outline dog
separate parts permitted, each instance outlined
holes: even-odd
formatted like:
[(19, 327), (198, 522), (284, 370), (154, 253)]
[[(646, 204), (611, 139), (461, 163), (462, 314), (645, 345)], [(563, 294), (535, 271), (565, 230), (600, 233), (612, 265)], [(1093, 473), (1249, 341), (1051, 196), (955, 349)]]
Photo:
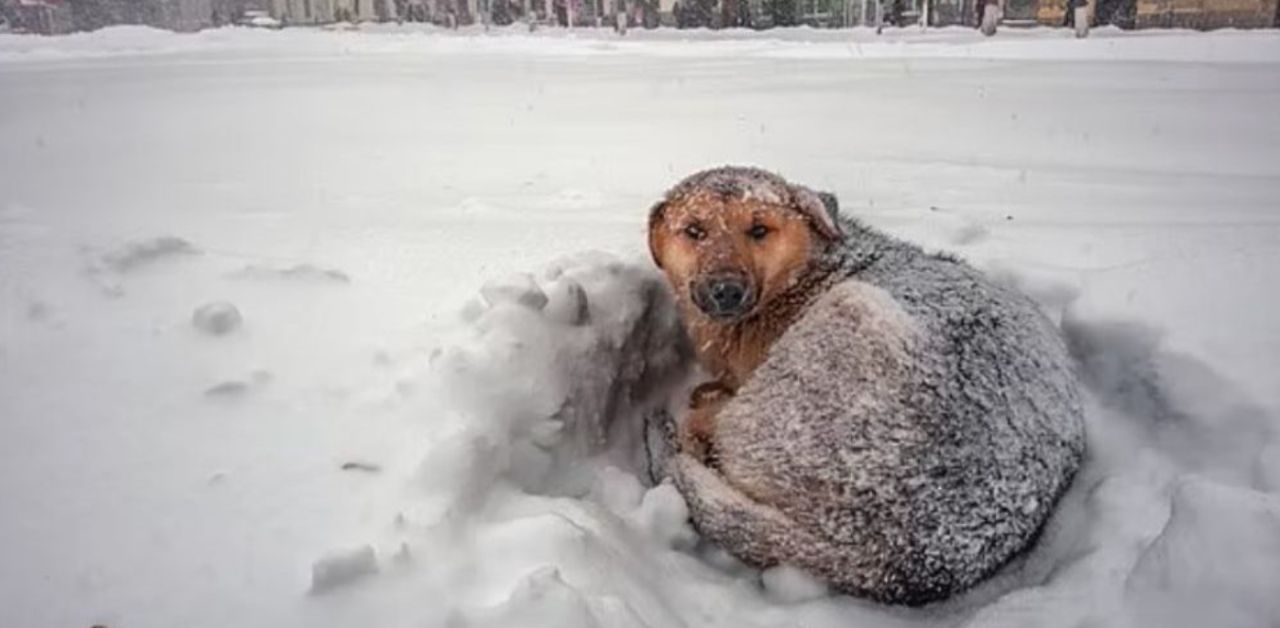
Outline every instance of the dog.
[(825, 579), (835, 590), (885, 603), (917, 606), (951, 597), (982, 581), (1030, 545), (1075, 475), (1085, 450), (1082, 405), (1071, 361), (1058, 331), (1029, 298), (988, 278), (953, 256), (929, 253), (840, 214), (836, 199), (756, 168), (722, 167), (697, 173), (676, 184), (650, 211), (648, 237), (653, 260), (665, 275), (699, 363), (711, 379), (694, 389), (664, 469), (686, 500), (695, 529), (748, 564), (761, 568), (786, 563)]

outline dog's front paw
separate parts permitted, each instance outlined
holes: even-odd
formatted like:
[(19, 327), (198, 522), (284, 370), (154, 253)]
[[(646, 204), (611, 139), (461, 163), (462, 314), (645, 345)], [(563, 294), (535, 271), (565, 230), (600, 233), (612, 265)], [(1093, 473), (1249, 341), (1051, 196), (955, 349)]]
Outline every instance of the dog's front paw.
[(693, 408), (680, 423), (678, 434), (678, 445), (681, 452), (689, 455), (711, 467), (715, 456), (714, 439), (716, 413), (731, 396), (728, 392), (707, 392), (700, 397), (696, 390), (690, 401)]
[(706, 459), (711, 448), (711, 427), (703, 417), (701, 412), (696, 411), (688, 415), (680, 427), (678, 437), (678, 445), (679, 451), (705, 463)]
[(690, 395), (689, 406), (691, 410), (699, 410), (707, 408), (715, 409), (729, 399), (733, 393), (732, 389), (720, 381), (709, 381), (694, 388)]

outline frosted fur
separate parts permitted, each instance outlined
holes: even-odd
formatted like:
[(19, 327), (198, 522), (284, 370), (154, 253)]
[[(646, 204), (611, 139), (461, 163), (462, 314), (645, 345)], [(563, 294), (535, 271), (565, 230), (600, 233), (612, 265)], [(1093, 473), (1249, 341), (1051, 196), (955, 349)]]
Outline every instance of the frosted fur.
[(777, 204), (789, 204), (791, 195), (788, 184), (779, 176), (764, 170), (724, 167), (704, 171), (691, 176), (682, 181), (669, 191), (667, 198), (676, 198), (702, 191), (725, 194), (732, 194), (744, 199)]
[[(841, 235), (839, 226), (834, 218), (834, 211), (830, 210), (819, 194), (805, 187), (788, 183), (785, 179), (771, 172), (760, 169), (725, 166), (702, 171), (684, 179), (666, 194), (664, 201), (674, 201), (700, 193), (735, 197), (743, 200), (790, 206), (810, 220), (820, 233), (833, 238)], [(654, 211), (652, 218), (660, 217), (661, 211)]]
[(1084, 447), (1082, 408), (1069, 357), (1058, 332), (1026, 296), (991, 281), (963, 262), (891, 238), (847, 217), (840, 219), (845, 238), (819, 254), (801, 287), (811, 299), (798, 320), (772, 345), (767, 357), (717, 415), (714, 439), (717, 455), (714, 469), (685, 454), (677, 455), (668, 467), (699, 531), (754, 566), (790, 563), (824, 578), (841, 591), (889, 603), (924, 604), (961, 592), (998, 569), (1031, 542), (1079, 467)]

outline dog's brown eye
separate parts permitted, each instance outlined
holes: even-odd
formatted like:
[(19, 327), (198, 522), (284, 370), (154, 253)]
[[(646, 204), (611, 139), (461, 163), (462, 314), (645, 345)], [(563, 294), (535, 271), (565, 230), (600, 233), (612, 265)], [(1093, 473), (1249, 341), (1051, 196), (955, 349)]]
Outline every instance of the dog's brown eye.
[(684, 234), (691, 239), (696, 241), (701, 240), (706, 236), (706, 231), (701, 226), (694, 224), (687, 226), (684, 230)]
[(764, 225), (757, 224), (753, 226), (747, 231), (747, 235), (756, 241), (764, 239), (769, 233), (770, 229)]

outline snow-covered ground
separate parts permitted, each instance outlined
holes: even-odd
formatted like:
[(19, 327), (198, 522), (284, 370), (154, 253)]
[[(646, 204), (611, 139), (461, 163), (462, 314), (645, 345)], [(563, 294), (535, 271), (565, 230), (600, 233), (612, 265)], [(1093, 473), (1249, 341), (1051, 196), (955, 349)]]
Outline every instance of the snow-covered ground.
[[(1280, 220), (1280, 32), (1098, 32), (1083, 42), (1060, 30), (1006, 31), (988, 41), (965, 29), (891, 32), (646, 33), (464, 32), (371, 28), (361, 32), (223, 30), (188, 35), (123, 28), (59, 38), (0, 36), (0, 626), (12, 627), (549, 626), (1271, 626), (1280, 624)], [(722, 163), (758, 164), (839, 195), (846, 210), (894, 234), (957, 253), (1023, 286), (1061, 320), (1090, 384), (1090, 461), (1033, 553), (966, 597), (922, 610), (892, 609), (833, 595), (785, 567), (758, 574), (696, 541), (674, 489), (650, 488), (636, 454), (641, 421), (684, 373), (669, 312), (644, 252), (645, 211), (665, 187), (692, 170)]]

